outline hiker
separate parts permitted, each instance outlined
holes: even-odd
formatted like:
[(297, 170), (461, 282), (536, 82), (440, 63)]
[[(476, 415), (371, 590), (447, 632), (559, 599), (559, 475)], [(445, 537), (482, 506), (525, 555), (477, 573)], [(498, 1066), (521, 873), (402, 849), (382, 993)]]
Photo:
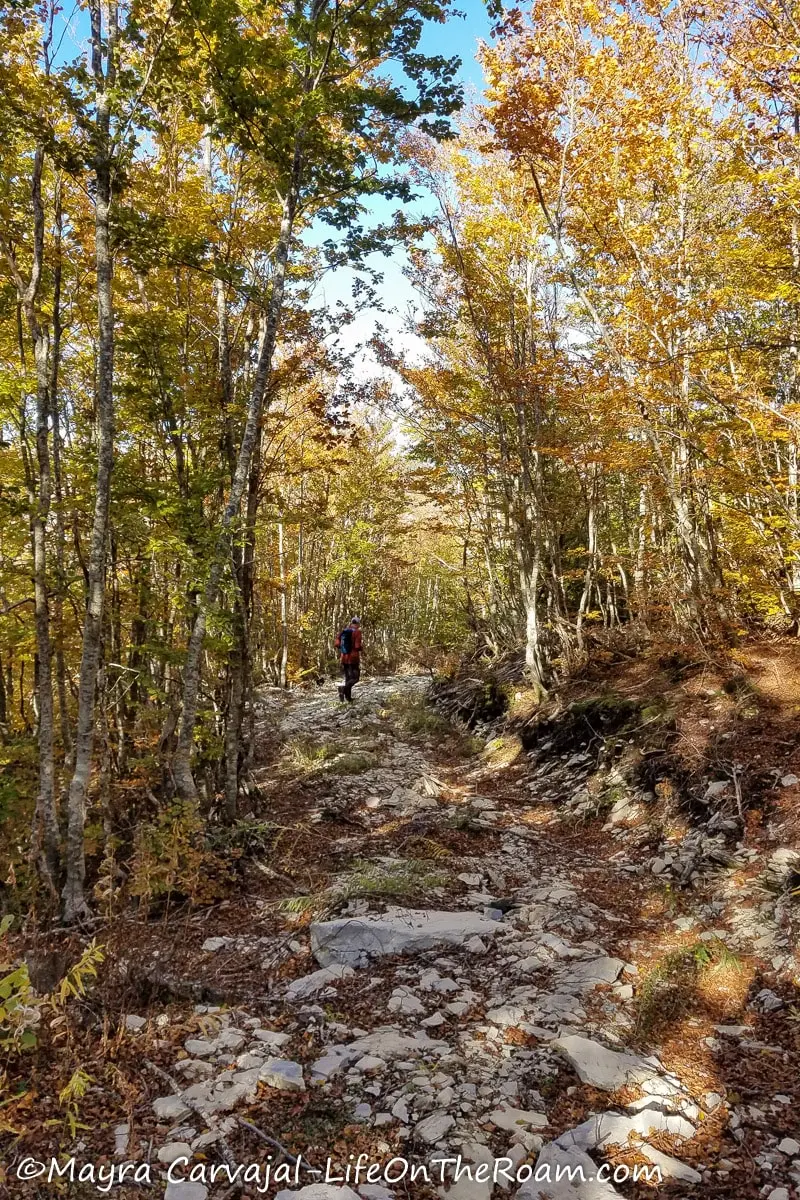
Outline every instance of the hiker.
[(353, 617), (348, 626), (337, 635), (335, 646), (340, 656), (341, 667), (344, 678), (344, 684), (339, 686), (338, 690), (339, 700), (352, 703), (352, 688), (360, 680), (360, 657), (362, 646), (361, 622), (359, 617)]

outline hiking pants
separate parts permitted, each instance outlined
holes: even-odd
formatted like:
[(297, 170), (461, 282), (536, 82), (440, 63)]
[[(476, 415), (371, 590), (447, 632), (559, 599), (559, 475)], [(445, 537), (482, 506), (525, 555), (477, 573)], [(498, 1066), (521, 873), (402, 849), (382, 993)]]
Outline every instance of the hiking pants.
[(352, 702), (352, 688), (360, 680), (360, 663), (357, 662), (353, 663), (343, 663), (342, 666), (344, 681), (343, 693), (346, 700)]

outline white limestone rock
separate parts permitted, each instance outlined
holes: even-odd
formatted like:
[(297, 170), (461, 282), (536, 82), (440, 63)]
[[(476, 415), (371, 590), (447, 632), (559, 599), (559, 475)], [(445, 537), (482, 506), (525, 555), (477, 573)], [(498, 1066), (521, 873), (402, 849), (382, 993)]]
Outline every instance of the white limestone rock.
[(419, 1015), (425, 1012), (424, 1006), (417, 996), (408, 987), (402, 986), (394, 990), (388, 1002), (388, 1011), (408, 1015)]
[(126, 1123), (115, 1126), (113, 1133), (115, 1141), (114, 1157), (118, 1159), (123, 1159), (127, 1157), (130, 1137), (130, 1125)]
[(208, 953), (214, 953), (231, 945), (235, 940), (230, 937), (223, 936), (219, 937), (213, 937), (206, 939), (202, 945), (201, 950)]
[(417, 1123), (413, 1130), (415, 1139), (433, 1145), (443, 1139), (455, 1123), (453, 1116), (443, 1110), (438, 1110)]
[(419, 1031), (412, 1034), (404, 1033), (394, 1027), (381, 1027), (351, 1043), (345, 1048), (351, 1059), (365, 1055), (373, 1055), (385, 1060), (402, 1059), (411, 1059), (425, 1055), (442, 1055), (450, 1050), (448, 1043), (431, 1039), (426, 1033)]
[(271, 1058), (265, 1061), (258, 1074), (259, 1081), (279, 1090), (305, 1090), (305, 1084), (302, 1067), (299, 1063), (289, 1060), (278, 1058)]
[(614, 1112), (593, 1115), (580, 1125), (562, 1134), (556, 1141), (565, 1148), (575, 1147), (587, 1151), (613, 1144), (626, 1145), (632, 1132), (645, 1141), (654, 1133), (664, 1133), (683, 1139), (690, 1139), (696, 1133), (693, 1124), (680, 1114), (666, 1113), (659, 1109), (649, 1108), (632, 1115), (625, 1115)]
[(424, 951), (446, 945), (463, 946), (473, 935), (491, 939), (498, 931), (498, 923), (480, 914), (470, 911), (455, 912), (393, 908), (382, 914), (332, 920), (311, 924), (311, 948), (315, 958), (324, 967), (336, 963), (358, 966), (372, 957), (391, 956)]
[(687, 1164), (671, 1156), (664, 1153), (645, 1143), (637, 1147), (652, 1164), (660, 1169), (662, 1180), (676, 1180), (687, 1183), (698, 1184), (702, 1182), (702, 1177), (699, 1172)]
[(164, 1200), (205, 1200), (208, 1196), (208, 1190), (203, 1183), (189, 1181), (169, 1181), (164, 1192)]
[(486, 1182), (465, 1176), (448, 1186), (442, 1186), (437, 1189), (439, 1196), (446, 1200), (491, 1200), (493, 1192), (493, 1186), (491, 1179)]
[[(615, 1200), (622, 1195), (609, 1182), (596, 1179), (597, 1166), (587, 1153), (575, 1147), (566, 1149), (555, 1143), (550, 1143), (542, 1149), (537, 1158), (533, 1177), (522, 1184), (515, 1194), (515, 1200)], [(569, 1176), (556, 1180), (557, 1168), (572, 1170), (575, 1182), (570, 1182)], [(549, 1172), (549, 1178), (537, 1180), (536, 1175), (544, 1175), (545, 1167)]]
[(181, 1061), (175, 1064), (175, 1072), (181, 1074), (188, 1082), (192, 1083), (204, 1080), (210, 1078), (214, 1073), (214, 1067), (210, 1062), (198, 1059), (189, 1058)]
[(437, 1028), (446, 1023), (446, 1019), (440, 1012), (436, 1012), (429, 1017), (423, 1019), (420, 1023), (422, 1027), (426, 1029)]
[(217, 1044), (216, 1040), (190, 1038), (184, 1043), (184, 1047), (189, 1055), (197, 1059), (204, 1059), (212, 1057), (217, 1052)]
[(347, 1185), (339, 1186), (317, 1182), (303, 1187), (298, 1190), (283, 1189), (275, 1195), (275, 1200), (360, 1200), (359, 1196)]
[(166, 1164), (170, 1164), (181, 1158), (191, 1159), (192, 1153), (191, 1147), (187, 1142), (175, 1142), (167, 1143), (158, 1150), (157, 1155), (159, 1162)]
[(504, 1107), (492, 1111), (489, 1115), (489, 1119), (495, 1126), (508, 1132), (514, 1133), (522, 1129), (538, 1129), (546, 1127), (549, 1123), (546, 1114), (533, 1111), (527, 1111), (509, 1107)]
[(312, 1082), (326, 1082), (342, 1072), (348, 1060), (346, 1055), (330, 1052), (311, 1065), (310, 1074)]
[(235, 1054), (241, 1051), (245, 1046), (247, 1039), (244, 1033), (237, 1028), (226, 1028), (221, 1030), (216, 1039), (216, 1043), (219, 1050), (229, 1051)]
[(657, 1071), (643, 1059), (633, 1054), (613, 1051), (599, 1043), (578, 1035), (568, 1035), (551, 1041), (550, 1045), (564, 1055), (576, 1071), (581, 1081), (604, 1090), (613, 1091), (627, 1083), (642, 1082), (656, 1075)]
[(175, 1121), (188, 1114), (191, 1111), (180, 1095), (172, 1095), (156, 1099), (151, 1106), (159, 1121)]
[(528, 1012), (527, 1006), (519, 1004), (507, 1004), (487, 1010), (486, 1019), (494, 1024), (504, 1028), (518, 1026), (526, 1020)]
[(354, 974), (353, 967), (338, 963), (334, 963), (293, 981), (286, 990), (286, 1000), (290, 1002), (308, 998), (315, 995), (324, 989)]
[(365, 1055), (356, 1061), (355, 1065), (355, 1069), (365, 1074), (385, 1071), (387, 1064), (384, 1058), (374, 1055)]
[(568, 976), (562, 982), (562, 986), (567, 987), (572, 984), (576, 985), (581, 991), (592, 989), (600, 984), (611, 984), (616, 980), (624, 966), (624, 962), (618, 958), (607, 956), (600, 957), (575, 963), (570, 968)]
[(258, 1041), (272, 1048), (278, 1049), (287, 1043), (291, 1039), (291, 1035), (287, 1033), (265, 1029), (255, 1029), (252, 1036)]

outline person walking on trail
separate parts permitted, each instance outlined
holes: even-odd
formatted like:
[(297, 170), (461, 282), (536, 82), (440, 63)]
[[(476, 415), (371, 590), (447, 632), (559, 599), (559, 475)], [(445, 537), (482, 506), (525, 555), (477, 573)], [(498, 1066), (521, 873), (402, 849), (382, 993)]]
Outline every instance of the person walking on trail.
[(360, 658), (362, 647), (361, 622), (359, 617), (353, 617), (348, 626), (337, 635), (335, 646), (340, 658), (341, 667), (344, 679), (344, 684), (339, 686), (338, 690), (339, 700), (353, 703), (352, 688), (360, 680)]

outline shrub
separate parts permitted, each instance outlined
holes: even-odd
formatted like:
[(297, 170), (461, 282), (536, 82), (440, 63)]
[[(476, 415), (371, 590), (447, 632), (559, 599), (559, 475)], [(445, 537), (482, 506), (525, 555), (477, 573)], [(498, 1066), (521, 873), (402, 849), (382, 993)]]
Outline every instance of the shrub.
[(139, 898), (141, 908), (147, 913), (154, 900), (165, 900), (168, 907), (173, 898), (188, 898), (192, 904), (209, 903), (224, 894), (226, 887), (234, 878), (229, 866), (207, 846), (205, 825), (195, 805), (189, 802), (175, 801), (158, 814), (157, 820), (142, 825), (137, 829), (129, 879), (129, 893)]

